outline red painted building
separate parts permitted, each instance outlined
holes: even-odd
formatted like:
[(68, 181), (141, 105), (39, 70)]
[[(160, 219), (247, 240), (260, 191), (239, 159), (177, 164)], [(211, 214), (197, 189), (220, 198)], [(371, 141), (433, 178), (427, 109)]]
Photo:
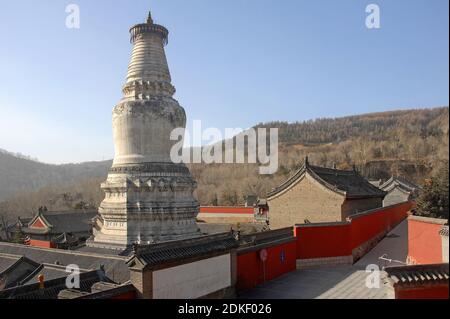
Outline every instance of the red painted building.
[(25, 239), (24, 242), (27, 245), (44, 248), (58, 248), (65, 249), (79, 245), (92, 235), (92, 224), (91, 220), (97, 215), (97, 211), (87, 211), (81, 210), (75, 211), (53, 212), (49, 212), (44, 208), (40, 208), (37, 214), (25, 222), (24, 219), (20, 219), (11, 232), (10, 237), (14, 239), (15, 233), (20, 232)]
[(385, 269), (394, 288), (396, 299), (449, 299), (449, 263), (445, 264), (440, 264), (418, 265), (394, 267), (389, 267)]

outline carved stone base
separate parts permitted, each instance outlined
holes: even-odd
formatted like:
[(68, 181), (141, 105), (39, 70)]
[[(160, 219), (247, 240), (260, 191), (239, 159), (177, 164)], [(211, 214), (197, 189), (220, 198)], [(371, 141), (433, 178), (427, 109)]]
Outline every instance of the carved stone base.
[(199, 205), (193, 195), (196, 185), (188, 170), (184, 164), (162, 163), (143, 163), (130, 165), (113, 166), (109, 173), (107, 181), (102, 184), (102, 188), (105, 192), (105, 198), (99, 209), (99, 215), (94, 230), (94, 238), (92, 243), (108, 243), (127, 246), (136, 243), (145, 244), (196, 237), (202, 235), (196, 223), (196, 219), (199, 209)]

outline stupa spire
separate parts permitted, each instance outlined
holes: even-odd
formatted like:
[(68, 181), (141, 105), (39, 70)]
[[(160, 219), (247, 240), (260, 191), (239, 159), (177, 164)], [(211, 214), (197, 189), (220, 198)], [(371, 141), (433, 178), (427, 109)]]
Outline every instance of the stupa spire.
[(149, 11), (147, 19), (147, 24), (153, 24), (153, 19), (152, 18), (151, 11)]

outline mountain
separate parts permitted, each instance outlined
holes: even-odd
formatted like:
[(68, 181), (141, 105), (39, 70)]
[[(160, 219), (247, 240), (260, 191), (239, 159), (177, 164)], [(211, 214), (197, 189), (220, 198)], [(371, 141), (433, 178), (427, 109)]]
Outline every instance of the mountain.
[[(442, 107), (430, 109), (417, 109), (368, 114), (330, 119), (319, 119), (296, 123), (276, 122), (258, 124), (254, 128), (279, 128), (279, 169), (275, 175), (258, 175), (258, 164), (189, 164), (192, 173), (198, 184), (196, 195), (202, 205), (233, 205), (242, 204), (246, 194), (253, 193), (263, 196), (269, 191), (291, 175), (302, 163), (305, 156), (309, 156), (310, 162), (317, 165), (331, 167), (335, 165), (342, 169), (349, 169), (355, 164), (360, 173), (371, 179), (387, 179), (392, 175), (402, 176), (420, 184), (431, 175), (440, 164), (449, 158), (449, 107)], [(50, 165), (5, 152), (0, 152), (0, 200), (11, 199), (0, 204), (0, 213), (17, 214), (25, 214), (35, 210), (41, 205), (47, 205), (51, 209), (73, 208), (81, 205), (98, 206), (103, 196), (99, 186), (100, 182), (105, 179), (111, 161), (63, 165)]]
[(92, 178), (104, 177), (111, 165), (112, 161), (94, 162), (89, 162), (78, 164), (53, 165), (41, 163), (28, 157), (18, 154), (14, 154), (0, 149), (0, 201), (8, 198), (20, 192), (36, 191), (42, 187), (50, 185), (65, 187), (87, 179)]

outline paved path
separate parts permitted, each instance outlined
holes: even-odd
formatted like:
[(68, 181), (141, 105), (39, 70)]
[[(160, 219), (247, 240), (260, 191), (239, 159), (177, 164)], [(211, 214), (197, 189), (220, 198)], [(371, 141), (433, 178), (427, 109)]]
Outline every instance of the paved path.
[(394, 298), (394, 293), (392, 288), (387, 282), (384, 272), (381, 272), (380, 288), (376, 289), (370, 289), (366, 287), (366, 279), (369, 273), (366, 272), (366, 266), (370, 264), (375, 264), (381, 267), (388, 265), (399, 265), (399, 263), (391, 263), (378, 260), (380, 257), (386, 254), (388, 259), (393, 259), (405, 262), (407, 254), (407, 221), (405, 220), (385, 237), (377, 246), (354, 265), (346, 265), (322, 268), (316, 268), (308, 270), (298, 270), (280, 277), (243, 294), (240, 298), (245, 299), (363, 299), (390, 299)]

